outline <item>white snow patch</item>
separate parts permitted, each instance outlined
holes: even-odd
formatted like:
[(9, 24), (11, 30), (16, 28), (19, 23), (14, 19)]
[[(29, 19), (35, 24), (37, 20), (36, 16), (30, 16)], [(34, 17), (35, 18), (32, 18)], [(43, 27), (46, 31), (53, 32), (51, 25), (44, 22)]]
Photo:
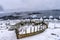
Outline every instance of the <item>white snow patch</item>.
[(11, 31), (5, 30), (0, 30), (0, 40), (17, 40), (16, 36), (15, 31)]

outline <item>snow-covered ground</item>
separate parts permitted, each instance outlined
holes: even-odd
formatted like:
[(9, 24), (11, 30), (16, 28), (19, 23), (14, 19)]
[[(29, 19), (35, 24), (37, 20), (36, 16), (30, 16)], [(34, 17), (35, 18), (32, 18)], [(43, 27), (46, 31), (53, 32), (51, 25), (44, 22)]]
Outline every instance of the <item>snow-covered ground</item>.
[(11, 31), (5, 30), (0, 30), (0, 40), (17, 40), (16, 36), (15, 31)]
[(21, 21), (19, 20), (3, 20), (5, 21), (0, 21), (0, 30), (8, 29), (12, 26), (10, 25), (15, 25), (17, 23)]
[[(32, 36), (20, 39), (17, 39), (16, 36), (14, 29), (13, 31), (8, 31), (8, 29), (4, 28), (7, 26), (5, 24), (9, 22), (10, 22), (11, 25), (15, 25), (13, 24), (20, 22), (20, 20), (8, 20), (6, 21), (0, 21), (0, 27), (1, 27), (0, 29), (0, 40), (60, 40), (60, 21), (55, 21), (57, 22), (53, 21), (55, 22), (49, 22), (48, 27), (48, 29), (47, 29), (42, 33)], [(2, 28), (4, 29), (2, 31)], [(1, 25), (1, 23), (2, 23), (2, 24)]]
[(13, 25), (21, 21), (19, 20), (3, 20), (5, 21), (0, 21), (0, 40), (17, 40), (17, 39), (16, 35), (15, 30), (11, 31), (7, 30), (12, 26), (9, 25)]

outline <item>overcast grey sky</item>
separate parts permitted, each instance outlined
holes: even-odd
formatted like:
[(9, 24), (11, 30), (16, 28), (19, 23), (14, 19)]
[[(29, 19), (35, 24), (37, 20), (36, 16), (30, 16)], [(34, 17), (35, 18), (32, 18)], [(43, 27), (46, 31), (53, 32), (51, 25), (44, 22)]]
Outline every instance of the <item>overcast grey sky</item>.
[(5, 10), (14, 9), (27, 10), (45, 10), (56, 9), (60, 9), (60, 0), (0, 0), (0, 4), (4, 9)]

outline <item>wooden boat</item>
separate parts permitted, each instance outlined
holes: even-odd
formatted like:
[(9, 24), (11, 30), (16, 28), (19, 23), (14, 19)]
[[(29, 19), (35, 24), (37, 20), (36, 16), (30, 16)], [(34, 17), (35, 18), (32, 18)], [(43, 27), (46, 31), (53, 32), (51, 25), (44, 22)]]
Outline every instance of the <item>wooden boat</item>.
[[(43, 32), (48, 28), (48, 26), (45, 22), (41, 21), (43, 22), (37, 22), (39, 23), (35, 22), (34, 22), (28, 21), (30, 22), (20, 22), (12, 26), (14, 27), (11, 29), (15, 29), (16, 33), (17, 39), (19, 39), (31, 36), (42, 33)], [(29, 27), (30, 29), (28, 29)], [(29, 30), (29, 32), (27, 31)], [(27, 27), (26, 28), (26, 26), (27, 26)]]

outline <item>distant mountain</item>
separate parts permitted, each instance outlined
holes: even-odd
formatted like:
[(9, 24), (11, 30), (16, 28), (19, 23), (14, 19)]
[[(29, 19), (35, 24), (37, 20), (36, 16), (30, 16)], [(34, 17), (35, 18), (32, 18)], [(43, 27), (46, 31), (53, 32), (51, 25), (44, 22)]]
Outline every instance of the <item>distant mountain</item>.
[(10, 16), (6, 16), (0, 17), (0, 19), (8, 20), (8, 19), (12, 20), (22, 18), (20, 16), (16, 16), (8, 15)]
[(51, 10), (54, 11), (60, 11), (60, 9), (54, 9), (56, 10)]
[(34, 18), (36, 18), (40, 18), (44, 16), (46, 16), (48, 18), (50, 16), (54, 16), (54, 18), (58, 18), (60, 15), (60, 10), (54, 9), (56, 10), (48, 10), (38, 11), (34, 11), (30, 12), (32, 11), (28, 12), (19, 12), (9, 13), (1, 14), (4, 16), (0, 17), (0, 19), (7, 19), (5, 20), (10, 19), (17, 19), (28, 18), (32, 18), (34, 17), (31, 17), (31, 15), (34, 16), (34, 15), (38, 16)]

